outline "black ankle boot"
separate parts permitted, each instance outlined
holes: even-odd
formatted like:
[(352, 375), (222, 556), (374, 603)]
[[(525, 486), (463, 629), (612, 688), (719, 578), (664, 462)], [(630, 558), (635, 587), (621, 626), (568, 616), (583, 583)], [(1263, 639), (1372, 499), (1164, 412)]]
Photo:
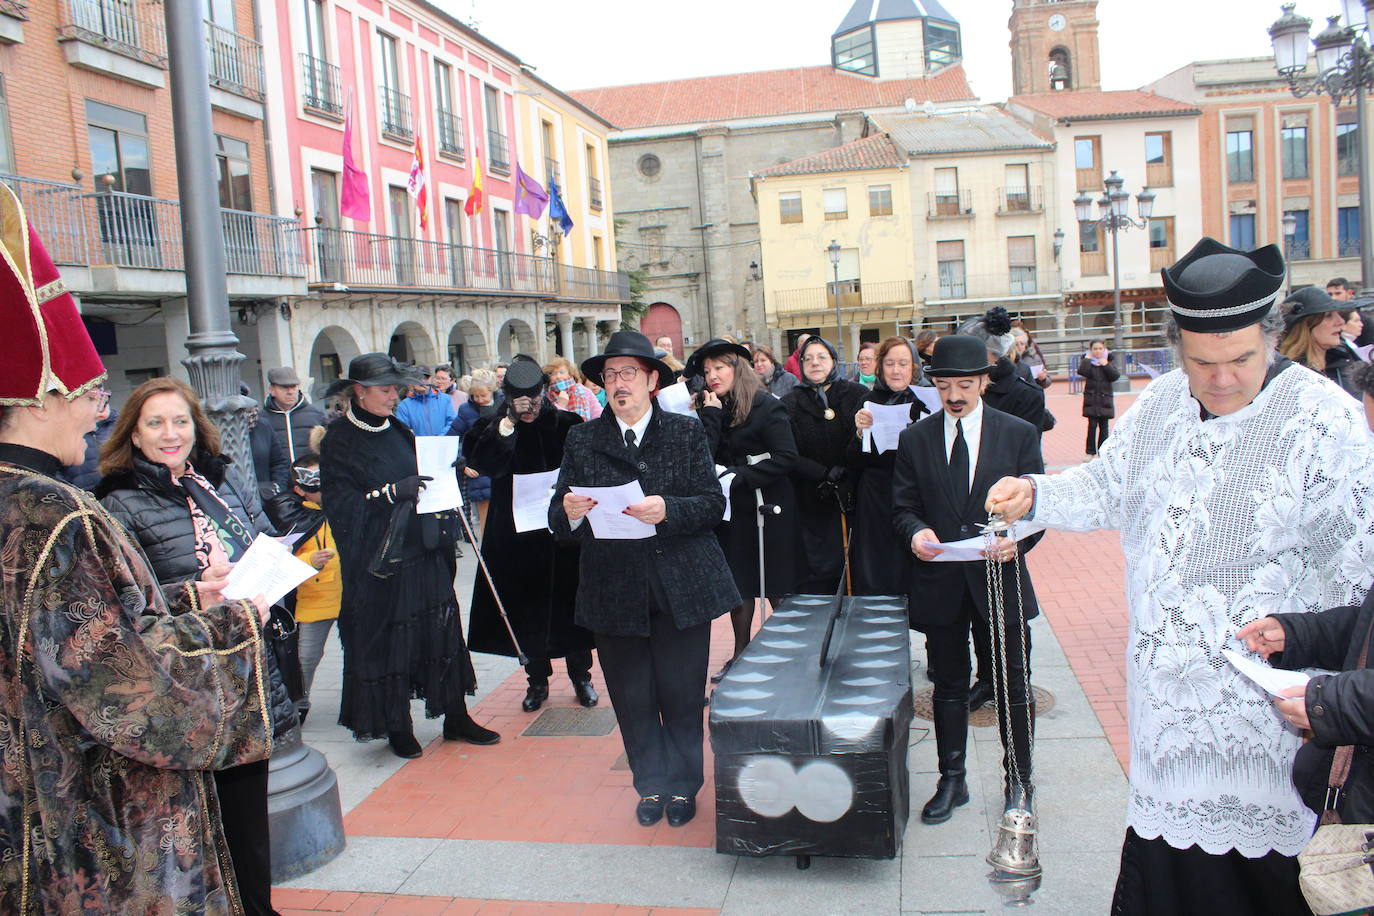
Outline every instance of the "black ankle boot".
[(408, 759), (420, 758), (422, 751), (421, 746), (411, 730), (403, 732), (390, 732), (388, 738), (391, 749), (396, 756)]
[(949, 820), (955, 808), (967, 804), (970, 798), (965, 777), (968, 709), (966, 700), (935, 700), (933, 710), (940, 776), (935, 793), (922, 809), (922, 822), (929, 824), (938, 824)]
[(445, 718), (443, 726), (443, 739), (450, 741), (464, 741), (477, 745), (493, 745), (500, 741), (500, 734), (479, 725), (473, 720), (464, 705), (461, 711), (448, 713)]

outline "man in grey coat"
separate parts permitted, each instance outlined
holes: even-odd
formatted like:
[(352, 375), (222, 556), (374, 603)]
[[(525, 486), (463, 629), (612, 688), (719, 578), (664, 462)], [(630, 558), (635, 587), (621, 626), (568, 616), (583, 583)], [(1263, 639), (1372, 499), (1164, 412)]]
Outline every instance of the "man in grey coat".
[[(548, 516), (554, 535), (581, 541), (580, 576), (575, 608), (576, 623), (594, 632), (598, 656), (640, 798), (635, 811), (640, 824), (650, 827), (665, 816), (670, 826), (683, 826), (695, 815), (695, 796), (704, 782), (702, 701), (705, 694), (711, 621), (741, 602), (714, 532), (725, 511), (725, 497), (716, 477), (703, 426), (693, 418), (663, 411), (653, 399), (660, 380), (673, 377), (642, 333), (619, 330), (609, 341), (606, 352), (583, 362), (583, 373), (607, 390), (609, 410), (596, 419), (574, 426), (567, 434), (562, 465)], [(597, 504), (592, 498), (572, 492), (571, 487), (618, 486), (637, 480), (646, 498), (623, 512), (655, 528), (653, 536), (640, 539), (598, 538), (588, 514)]]

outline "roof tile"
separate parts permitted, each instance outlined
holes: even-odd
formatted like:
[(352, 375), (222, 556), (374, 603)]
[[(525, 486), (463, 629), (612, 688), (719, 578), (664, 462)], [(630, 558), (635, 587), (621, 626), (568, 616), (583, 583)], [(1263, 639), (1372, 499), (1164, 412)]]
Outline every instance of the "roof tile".
[(833, 172), (856, 171), (901, 167), (907, 163), (907, 156), (895, 146), (889, 134), (879, 133), (837, 147), (753, 172), (755, 177), (769, 177)]
[(1100, 119), (1121, 117), (1200, 114), (1200, 110), (1190, 104), (1142, 90), (1109, 91), (1087, 90), (1075, 90), (1017, 95), (1011, 101), (1058, 119)]

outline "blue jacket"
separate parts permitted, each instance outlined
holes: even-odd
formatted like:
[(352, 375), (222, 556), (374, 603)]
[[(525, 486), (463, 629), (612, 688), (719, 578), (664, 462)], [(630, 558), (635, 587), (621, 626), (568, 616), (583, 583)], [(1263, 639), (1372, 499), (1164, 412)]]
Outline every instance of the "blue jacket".
[[(461, 404), (447, 434), (463, 437), (473, 428), (480, 416), (479, 407), (471, 401)], [(480, 502), (491, 499), (491, 479), (485, 475), (470, 479), (463, 474), (460, 478), (464, 488), (465, 497), (468, 502)]]
[(411, 396), (400, 402), (395, 411), (397, 417), (417, 436), (438, 436), (447, 435), (456, 415), (449, 395), (429, 390), (423, 394)]
[(119, 413), (112, 409), (107, 419), (97, 421), (96, 428), (85, 435), (86, 449), (85, 456), (81, 464), (66, 467), (61, 471), (60, 476), (75, 486), (89, 491), (94, 489), (101, 479), (99, 468), (99, 451), (110, 435)]

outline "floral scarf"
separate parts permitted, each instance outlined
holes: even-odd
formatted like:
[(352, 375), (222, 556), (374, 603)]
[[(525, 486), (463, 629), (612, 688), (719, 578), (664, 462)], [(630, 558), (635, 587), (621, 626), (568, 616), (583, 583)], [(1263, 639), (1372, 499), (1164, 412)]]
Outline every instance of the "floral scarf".
[(195, 552), (199, 567), (203, 570), (217, 562), (237, 562), (252, 543), (254, 534), (234, 513), (208, 480), (201, 476), (188, 462), (185, 474), (174, 481), (185, 490), (195, 532)]

